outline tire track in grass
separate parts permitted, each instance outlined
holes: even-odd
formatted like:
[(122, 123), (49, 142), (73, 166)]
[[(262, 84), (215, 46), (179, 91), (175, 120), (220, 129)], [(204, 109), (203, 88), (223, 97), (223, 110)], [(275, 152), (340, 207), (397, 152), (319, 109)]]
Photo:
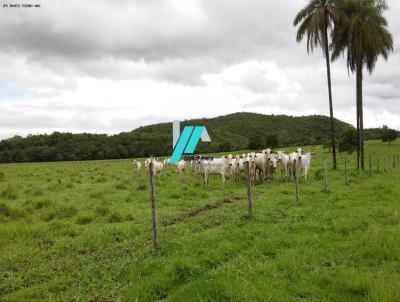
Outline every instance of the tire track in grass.
[(165, 228), (166, 227), (172, 226), (176, 224), (181, 223), (191, 218), (204, 214), (208, 212), (219, 208), (226, 204), (231, 204), (240, 203), (246, 198), (242, 197), (235, 197), (230, 199), (225, 199), (222, 201), (217, 202), (205, 205), (204, 207), (199, 208), (191, 210), (179, 216), (163, 222), (162, 224)]
[[(191, 210), (184, 214), (166, 221), (162, 222), (162, 226), (167, 227), (172, 226), (176, 224), (184, 222), (191, 218), (204, 214), (213, 210), (215, 210), (225, 205), (230, 204), (237, 204), (241, 203), (247, 199), (247, 197), (239, 196), (234, 196), (236, 197), (229, 198), (225, 198), (224, 200), (206, 205), (203, 207)], [(257, 195), (261, 195), (264, 193), (258, 192), (254, 195), (259, 196)]]

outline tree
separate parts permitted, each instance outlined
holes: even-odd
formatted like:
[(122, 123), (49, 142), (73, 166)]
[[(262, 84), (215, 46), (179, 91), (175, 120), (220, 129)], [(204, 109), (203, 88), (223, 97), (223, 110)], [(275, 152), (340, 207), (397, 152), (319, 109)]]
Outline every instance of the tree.
[(279, 145), (279, 139), (278, 134), (274, 133), (275, 134), (271, 134), (266, 137), (266, 146), (271, 148), (273, 149), (278, 147)]
[(335, 20), (335, 25), (333, 33), (332, 52), (332, 61), (336, 60), (340, 55), (346, 53), (347, 67), (350, 72), (356, 72), (356, 97), (357, 119), (357, 132), (358, 142), (357, 146), (358, 164), (364, 170), (364, 154), (363, 113), (363, 70), (365, 66), (371, 75), (375, 67), (377, 61), (380, 55), (387, 61), (389, 52), (393, 50), (393, 38), (387, 28), (387, 21), (383, 15), (383, 11), (388, 9), (385, 0), (340, 0), (337, 5), (343, 13), (339, 19)]
[(255, 150), (264, 148), (264, 140), (262, 136), (258, 134), (255, 134), (250, 137), (248, 147), (251, 150)]
[(223, 141), (219, 143), (219, 148), (220, 152), (228, 152), (232, 150), (232, 144), (227, 140), (223, 140)]
[(351, 155), (357, 148), (357, 142), (358, 142), (357, 138), (358, 138), (356, 129), (352, 127), (348, 127), (344, 129), (343, 129), (340, 135), (338, 146), (339, 152), (347, 152)]
[(389, 128), (385, 124), (382, 128), (382, 133), (381, 137), (383, 142), (388, 142), (390, 147), (392, 141), (395, 141), (397, 138), (397, 131)]
[(282, 130), (279, 134), (278, 138), (281, 146), (285, 146), (285, 147), (289, 145), (290, 134), (289, 134), (288, 130), (284, 129), (285, 130)]
[(336, 0), (310, 0), (308, 4), (296, 15), (294, 22), (294, 26), (300, 25), (297, 34), (297, 42), (301, 42), (306, 35), (307, 37), (307, 52), (313, 51), (314, 47), (320, 46), (323, 50), (326, 61), (327, 78), (330, 116), (331, 144), (332, 146), (333, 168), (337, 169), (336, 152), (336, 144), (334, 120), (332, 91), (330, 65), (330, 60), (328, 36), (328, 32), (332, 27), (333, 23), (339, 19), (340, 11), (337, 9)]
[(323, 149), (325, 150), (327, 149), (330, 154), (331, 151), (331, 146), (332, 148), (331, 141), (329, 140), (325, 140), (323, 143)]

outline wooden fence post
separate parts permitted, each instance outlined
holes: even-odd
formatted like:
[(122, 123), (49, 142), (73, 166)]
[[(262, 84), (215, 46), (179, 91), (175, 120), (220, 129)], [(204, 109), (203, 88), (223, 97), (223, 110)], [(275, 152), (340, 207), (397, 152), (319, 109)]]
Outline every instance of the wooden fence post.
[(345, 185), (348, 185), (349, 183), (348, 178), (348, 174), (347, 161), (347, 157), (345, 157)]
[(396, 169), (396, 159), (394, 154), (393, 157), (393, 169)]
[(372, 159), (370, 154), (369, 156), (369, 177), (373, 176), (372, 175)]
[(300, 190), (298, 181), (297, 172), (297, 162), (298, 161), (294, 160), (293, 170), (295, 185), (296, 201), (297, 203), (300, 199)]
[(154, 162), (150, 161), (149, 166), (150, 186), (151, 207), (152, 215), (153, 236), (154, 246), (157, 249), (159, 246), (158, 232), (157, 211), (157, 204), (155, 190), (153, 163)]
[(324, 191), (325, 193), (329, 192), (328, 183), (328, 173), (327, 168), (326, 161), (324, 158)]
[(247, 160), (245, 163), (245, 167), (247, 179), (247, 188), (248, 206), (248, 216), (251, 217), (252, 217), (253, 213), (253, 203), (252, 188), (252, 184), (251, 180), (249, 163)]

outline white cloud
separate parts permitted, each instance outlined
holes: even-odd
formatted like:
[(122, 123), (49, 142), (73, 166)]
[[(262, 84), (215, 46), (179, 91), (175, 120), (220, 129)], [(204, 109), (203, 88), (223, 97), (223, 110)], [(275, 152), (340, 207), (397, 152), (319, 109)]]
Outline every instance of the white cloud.
[[(240, 111), (253, 111), (269, 114), (328, 114), (325, 62), (319, 49), (308, 57), (304, 44), (295, 43), (295, 29), (292, 25), (294, 15), (306, 0), (268, 1), (259, 0), (217, 1), (185, 0), (143, 1), (116, 1), (94, 0), (42, 1), (42, 9), (21, 9), (7, 10), (0, 8), (0, 66), (0, 138), (18, 134), (59, 131), (82, 131), (114, 133), (131, 130), (141, 125), (178, 119), (215, 116)], [(399, 1), (390, 0), (388, 18), (395, 42), (395, 51), (388, 62), (380, 61), (373, 76), (365, 75), (365, 125), (370, 128), (384, 124), (400, 129), (400, 81), (400, 50), (399, 46), (400, 22), (396, 13), (400, 8)], [(349, 78), (344, 61), (332, 63), (332, 75), (335, 115), (348, 122), (354, 123), (355, 80), (352, 74)]]

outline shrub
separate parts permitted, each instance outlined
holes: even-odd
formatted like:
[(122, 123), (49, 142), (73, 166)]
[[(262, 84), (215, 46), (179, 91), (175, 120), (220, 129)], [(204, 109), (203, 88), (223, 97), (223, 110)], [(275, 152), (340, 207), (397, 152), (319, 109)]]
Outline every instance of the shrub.
[(351, 155), (357, 148), (357, 132), (355, 128), (353, 127), (347, 127), (341, 131), (340, 137), (338, 141), (338, 148), (339, 152), (347, 152)]

